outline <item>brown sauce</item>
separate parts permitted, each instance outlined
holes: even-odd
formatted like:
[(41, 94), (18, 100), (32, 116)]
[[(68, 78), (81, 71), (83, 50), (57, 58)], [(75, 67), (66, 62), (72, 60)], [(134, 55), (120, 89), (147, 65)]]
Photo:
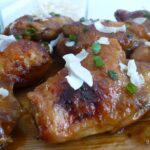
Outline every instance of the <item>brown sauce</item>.
[[(103, 149), (104, 147), (111, 150), (116, 150), (116, 146), (119, 149), (126, 149), (134, 148), (138, 146), (140, 148), (138, 149), (148, 150), (150, 147), (150, 112), (149, 114), (139, 121), (130, 126), (125, 129), (123, 129), (117, 133), (113, 134), (106, 133), (106, 134), (92, 136), (84, 138), (80, 140), (69, 142), (62, 144), (49, 144), (37, 139), (37, 131), (33, 122), (32, 117), (27, 114), (23, 116), (19, 123), (17, 128), (13, 133), (13, 138), (14, 142), (8, 145), (5, 149), (6, 150), (27, 150), (31, 148), (33, 150), (62, 150), (70, 149), (74, 147), (76, 149), (86, 150), (89, 149), (98, 149), (102, 148)], [(25, 97), (26, 93), (19, 94), (19, 99), (23, 101), (22, 102), (26, 100)]]
[[(52, 144), (46, 143), (43, 141), (37, 139), (38, 134), (32, 118), (26, 111), (29, 106), (28, 100), (27, 99), (26, 94), (28, 91), (34, 89), (32, 88), (28, 89), (17, 92), (16, 96), (25, 110), (25, 112), (19, 122), (17, 127), (12, 134), (13, 142), (6, 147), (5, 150), (64, 150), (77, 149), (82, 150), (93, 149), (97, 150), (101, 149), (114, 150), (118, 150), (127, 149), (131, 149), (135, 148), (137, 150), (143, 149), (144, 150), (149, 150), (150, 148), (150, 113), (147, 114), (144, 118), (130, 126), (114, 134), (106, 133), (108, 134), (96, 135), (84, 138), (80, 140), (69, 142), (67, 142), (63, 144)], [(56, 65), (56, 69), (55, 67), (54, 72), (50, 72), (50, 75), (53, 75), (55, 71), (56, 73), (58, 69), (57, 63)]]
[(8, 145), (6, 148), (3, 149), (7, 150), (16, 150), (20, 147), (22, 147), (25, 143), (27, 139), (25, 134), (20, 131), (16, 129), (15, 129), (12, 134), (12, 136), (13, 142), (9, 144)]

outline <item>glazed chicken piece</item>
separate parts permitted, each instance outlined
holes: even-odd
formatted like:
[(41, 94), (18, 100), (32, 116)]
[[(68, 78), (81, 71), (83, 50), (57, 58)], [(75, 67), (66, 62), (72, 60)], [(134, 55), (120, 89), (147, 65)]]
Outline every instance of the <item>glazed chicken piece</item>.
[(150, 62), (150, 47), (145, 45), (145, 42), (144, 42), (140, 44), (139, 47), (136, 48), (132, 53), (130, 57), (133, 59), (140, 61), (149, 62)]
[(131, 12), (129, 11), (119, 9), (119, 11), (118, 9), (115, 13), (115, 16), (118, 22), (119, 21), (126, 21), (132, 19), (138, 18), (141, 17), (145, 17), (145, 15), (148, 16), (145, 14), (149, 14), (149, 11), (145, 10), (139, 10)]
[[(9, 79), (8, 81), (4, 76), (3, 78), (1, 74), (0, 79), (0, 148), (2, 148), (6, 146), (7, 144), (12, 142), (10, 135), (17, 122), (19, 118), (21, 113), (21, 109), (19, 104), (15, 97), (14, 98), (13, 91), (13, 82), (12, 84)], [(2, 93), (3, 90), (3, 95)]]
[(126, 22), (126, 23), (128, 26), (128, 30), (135, 34), (138, 38), (142, 39), (146, 39), (146, 40), (150, 41), (150, 33), (149, 35), (150, 31), (150, 12), (145, 10), (142, 10), (131, 12), (124, 10), (118, 10), (115, 12), (115, 16), (118, 21), (122, 21)]
[(49, 41), (57, 37), (58, 35), (61, 31), (62, 26), (66, 24), (69, 24), (73, 22), (71, 18), (66, 17), (62, 16), (54, 16), (50, 18), (44, 19), (39, 19), (33, 16), (26, 15), (18, 19), (14, 22), (9, 25), (5, 30), (4, 34), (8, 35), (13, 34), (16, 38), (21, 39), (23, 38), (26, 39), (40, 41)]
[(7, 48), (0, 52), (0, 147), (2, 147), (6, 145), (10, 142), (12, 142), (11, 137), (10, 139), (10, 134), (16, 124), (17, 121), (20, 116), (21, 109), (19, 104), (15, 97), (13, 95), (13, 91), (14, 87), (16, 88), (28, 86), (39, 80), (47, 72), (50, 67), (52, 60), (49, 55), (48, 51), (44, 47), (37, 43), (31, 41), (23, 40), (19, 40), (8, 45)]
[[(112, 38), (116, 38), (119, 42), (122, 47), (124, 51), (130, 50), (130, 51), (138, 47), (139, 43), (133, 34), (127, 31), (127, 32), (108, 33), (98, 32), (94, 26), (93, 24), (88, 26), (84, 25), (80, 22), (76, 22), (68, 25), (64, 25), (62, 29), (63, 35), (64, 33), (64, 38), (61, 38), (58, 43), (56, 47), (56, 51), (59, 56), (63, 56), (64, 54), (71, 53), (77, 54), (81, 49), (82, 47), (87, 48), (92, 45), (95, 41), (99, 39), (100, 36)], [(110, 27), (118, 27), (124, 25), (124, 23), (122, 22), (118, 22), (106, 21), (101, 23), (103, 23), (103, 25)], [(75, 45), (70, 47), (65, 44), (68, 40), (69, 42), (69, 35), (76, 35)]]
[(14, 82), (14, 86), (17, 87), (24, 87), (32, 84), (40, 79), (49, 69), (51, 64), (52, 64), (52, 60), (46, 48), (37, 43), (31, 41), (25, 40), (20, 40), (10, 44), (3, 52), (0, 52), (0, 75), (2, 74), (6, 74), (8, 78)]
[(124, 10), (118, 10), (115, 12), (115, 16), (118, 21), (124, 21), (128, 26), (129, 31), (135, 34), (141, 41), (139, 45), (133, 52), (131, 55), (131, 58), (133, 58), (137, 60), (144, 61), (148, 61), (149, 63), (150, 59), (149, 55), (150, 53), (150, 44), (146, 45), (144, 40), (146, 40), (150, 41), (150, 19), (149, 21), (150, 16), (150, 12), (145, 10), (142, 10), (131, 12)]
[[(129, 125), (137, 120), (147, 112), (150, 108), (150, 79), (147, 74), (150, 70), (149, 64), (147, 65), (145, 70), (144, 65), (139, 66), (138, 71), (143, 74), (145, 79), (145, 83), (142, 88), (138, 88), (137, 94), (130, 94), (126, 89), (126, 87), (129, 82), (129, 80), (126, 73), (120, 71), (119, 62), (126, 63), (125, 53), (124, 53), (116, 39), (109, 39), (110, 45), (101, 45), (101, 50), (99, 54), (105, 64), (102, 68), (97, 68), (93, 62), (94, 55), (90, 47), (86, 48), (89, 54), (82, 62), (82, 65), (90, 71), (92, 75), (94, 83), (92, 87), (89, 87), (85, 82), (80, 89), (74, 90), (68, 83), (65, 77), (68, 75), (68, 71), (64, 69), (59, 72), (54, 76), (49, 78), (46, 82), (37, 87), (34, 91), (28, 93), (28, 97), (34, 110), (33, 114), (39, 131), (39, 135), (42, 139), (50, 142), (59, 143), (63, 142), (82, 138), (91, 135), (107, 132), (113, 132), (126, 126)], [(118, 74), (118, 80), (112, 80), (108, 75), (108, 70), (112, 70)], [(90, 39), (93, 40), (93, 37)], [(95, 38), (96, 40), (97, 34)]]

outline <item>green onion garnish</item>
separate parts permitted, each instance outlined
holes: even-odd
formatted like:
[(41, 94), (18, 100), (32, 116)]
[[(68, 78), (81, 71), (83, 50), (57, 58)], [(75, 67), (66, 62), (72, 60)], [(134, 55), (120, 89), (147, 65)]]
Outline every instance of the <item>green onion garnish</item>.
[(84, 33), (89, 31), (89, 28), (85, 27), (84, 26), (83, 31)]
[(83, 16), (82, 19), (81, 17), (79, 21), (82, 22), (86, 21), (86, 20)]
[(69, 36), (69, 40), (72, 41), (76, 41), (77, 40), (77, 36), (74, 34), (70, 34)]
[(126, 25), (126, 29), (128, 30), (130, 26), (128, 25)]
[(132, 83), (128, 83), (128, 85), (126, 87), (127, 91), (132, 94), (136, 93), (137, 91), (137, 86)]
[(108, 72), (107, 73), (110, 78), (115, 81), (116, 80), (118, 80), (118, 74), (112, 70), (108, 70)]
[(94, 56), (93, 60), (97, 68), (98, 67), (103, 67), (105, 64), (101, 58), (100, 56)]
[(94, 54), (98, 54), (99, 53), (101, 49), (101, 45), (98, 43), (93, 43), (91, 47), (92, 50)]
[(33, 20), (33, 18), (28, 18), (27, 20), (28, 22), (32, 22)]
[(15, 37), (18, 41), (19, 40), (23, 39), (23, 36), (21, 35), (15, 35)]
[(29, 27), (25, 30), (24, 34), (28, 36), (34, 36), (36, 32), (35, 28), (31, 27)]
[(47, 45), (49, 44), (49, 42), (43, 41), (42, 44)]
[(54, 12), (50, 12), (52, 13), (48, 13), (53, 17), (59, 17), (61, 15)]
[(127, 38), (132, 38), (134, 36), (130, 33), (128, 33), (127, 36)]
[(145, 13), (143, 16), (149, 19), (150, 19), (150, 13)]
[(101, 20), (99, 19), (94, 19), (90, 18), (89, 20), (93, 22), (96, 22)]
[(105, 20), (103, 21), (107, 23), (111, 22), (112, 21), (107, 19)]

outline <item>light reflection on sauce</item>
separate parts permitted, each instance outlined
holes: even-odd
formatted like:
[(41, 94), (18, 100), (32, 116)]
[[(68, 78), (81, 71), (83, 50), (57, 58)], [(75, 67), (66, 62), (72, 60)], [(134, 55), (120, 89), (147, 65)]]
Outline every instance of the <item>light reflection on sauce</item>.
[[(105, 134), (92, 136), (84, 138), (80, 140), (69, 142), (62, 144), (49, 144), (42, 141), (36, 139), (37, 133), (37, 131), (30, 116), (28, 114), (22, 117), (22, 118), (19, 123), (18, 128), (13, 133), (13, 140), (14, 142), (8, 145), (5, 149), (6, 150), (17, 150), (21, 149), (22, 150), (26, 150), (30, 147), (33, 150), (49, 150), (49, 149), (53, 150), (60, 149), (61, 146), (61, 150), (72, 149), (72, 148), (77, 149), (84, 150), (91, 149), (95, 149), (99, 150), (100, 148), (105, 149), (115, 150), (119, 149), (126, 149), (129, 145), (133, 145), (132, 148), (138, 147), (142, 149), (144, 147), (143, 146), (149, 149), (150, 147), (150, 113), (146, 116), (140, 121), (139, 121), (128, 127), (124, 130), (124, 129), (117, 133), (113, 134)], [(27, 100), (26, 93), (32, 89), (27, 89), (16, 94), (16, 96), (19, 100), (22, 106), (26, 109), (30, 106)], [(53, 75), (53, 71), (49, 74)], [(123, 147), (119, 148), (119, 146), (120, 145)], [(28, 147), (24, 149), (23, 147)]]

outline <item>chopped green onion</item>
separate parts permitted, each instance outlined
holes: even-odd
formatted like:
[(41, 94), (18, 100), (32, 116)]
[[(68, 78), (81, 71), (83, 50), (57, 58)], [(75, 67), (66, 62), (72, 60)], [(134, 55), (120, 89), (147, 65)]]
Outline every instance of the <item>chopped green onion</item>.
[(100, 56), (94, 56), (93, 60), (97, 68), (98, 67), (103, 67), (105, 64), (101, 58)]
[(89, 20), (93, 22), (96, 22), (100, 20), (101, 19), (94, 19), (90, 18)]
[(89, 28), (85, 27), (84, 26), (83, 31), (84, 33), (89, 31)]
[(61, 15), (54, 12), (52, 12), (49, 14), (53, 17), (59, 17)]
[(128, 33), (127, 36), (127, 38), (132, 38), (134, 36), (130, 33)]
[(29, 27), (25, 30), (24, 34), (28, 36), (34, 36), (36, 32), (35, 28), (31, 27)]
[(91, 47), (92, 50), (94, 54), (98, 54), (99, 53), (101, 49), (101, 45), (98, 43), (93, 43)]
[(69, 40), (72, 41), (76, 41), (77, 40), (77, 36), (74, 34), (70, 34), (69, 36)]
[(114, 37), (115, 35), (115, 33), (110, 33), (111, 37)]
[(49, 42), (45, 41), (43, 42), (42, 43), (42, 44), (47, 45), (49, 44)]
[(15, 35), (15, 37), (18, 41), (19, 40), (23, 39), (23, 36), (21, 35)]
[(126, 87), (127, 91), (132, 94), (136, 93), (137, 91), (137, 86), (132, 83), (128, 83), (128, 85)]
[(33, 18), (28, 18), (27, 20), (28, 22), (32, 22), (33, 20)]
[(129, 29), (129, 25), (126, 25), (126, 29), (128, 30)]
[(83, 16), (82, 19), (81, 17), (79, 21), (82, 22), (86, 21), (86, 20)]
[(104, 22), (108, 23), (112, 21), (109, 20), (108, 19), (104, 20)]
[(108, 70), (108, 72), (107, 73), (110, 78), (115, 81), (116, 80), (118, 80), (118, 74), (112, 70)]
[(149, 19), (150, 19), (150, 13), (145, 13), (144, 16), (145, 17)]

